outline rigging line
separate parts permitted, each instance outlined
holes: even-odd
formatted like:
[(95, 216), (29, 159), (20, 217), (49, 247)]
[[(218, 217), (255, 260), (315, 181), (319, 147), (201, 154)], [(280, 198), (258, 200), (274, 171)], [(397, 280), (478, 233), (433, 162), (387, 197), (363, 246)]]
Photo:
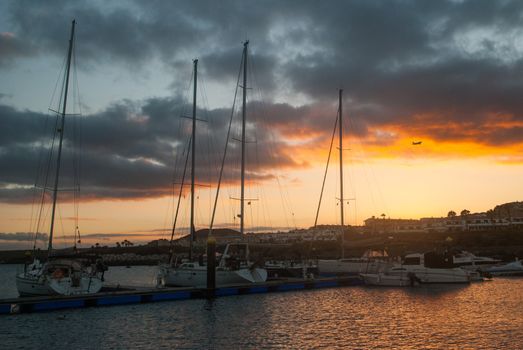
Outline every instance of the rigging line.
[[(37, 192), (38, 192), (36, 188), (40, 175), (42, 168), (44, 150), (45, 148), (43, 144), (40, 144), (40, 148), (36, 170), (35, 181), (34, 183), (35, 185), (33, 189), (33, 203), (31, 209), (31, 214), (29, 223), (30, 227), (29, 232), (32, 232), (33, 228), (33, 224), (37, 227), (37, 222), (33, 223), (34, 213), (34, 205), (36, 204)], [(49, 110), (53, 102), (61, 75), (59, 74), (55, 83), (53, 91), (48, 109)], [(36, 249), (36, 245), (38, 232), (38, 229), (35, 229), (34, 239), (33, 246), (33, 257)], [(45, 120), (43, 130), (45, 134), (48, 124), (50, 117), (50, 113), (48, 112)], [(61, 68), (61, 71), (63, 71), (66, 63), (67, 57), (64, 57)], [(45, 194), (43, 192), (42, 196)]]
[(212, 231), (215, 217), (216, 208), (220, 190), (222, 177), (226, 158), (230, 135), (231, 129), (236, 103), (237, 96), (239, 88), (239, 82), (240, 80), (244, 56), (245, 51), (242, 55), (241, 62), (237, 79), (237, 81), (230, 118), (227, 134), (225, 142), (224, 153), (222, 160), (217, 186), (215, 199), (211, 218), (209, 231), (209, 235), (212, 235)]
[[(287, 209), (291, 215), (291, 219), (294, 226), (296, 229), (296, 224), (292, 202), (288, 191), (287, 186), (280, 184), (280, 177), (279, 173), (275, 173), (275, 177), (278, 181), (280, 196), (282, 201), (282, 205), (284, 209), (284, 213), (286, 222), (289, 227), (288, 222)], [(275, 140), (275, 136), (272, 130), (265, 124), (265, 129), (268, 133), (270, 142), (268, 142), (269, 150), (269, 155), (273, 160), (277, 160), (276, 153), (274, 149)], [(255, 91), (258, 93), (259, 101), (261, 101), (260, 106), (263, 115), (267, 116), (265, 99), (260, 88), (260, 90)], [(254, 58), (251, 63), (252, 76), (252, 80), (257, 83), (258, 79), (254, 69)]]
[[(362, 160), (363, 168), (365, 179), (370, 190), (372, 204), (375, 211), (379, 209), (376, 203), (374, 196), (375, 194), (372, 188), (371, 180), (369, 180), (369, 176), (368, 172), (373, 176), (376, 184), (377, 190), (377, 196), (381, 198), (382, 204), (387, 212), (389, 212), (388, 207), (381, 193), (380, 187), (375, 176), (372, 165), (371, 165), (370, 161), (367, 161), (368, 158), (364, 149), (362, 141), (359, 137), (356, 136), (356, 139), (360, 147), (360, 150), (362, 154)], [(349, 123), (352, 123), (352, 119), (353, 118), (349, 119)], [(353, 129), (356, 130), (354, 126), (353, 125)]]
[(170, 258), (170, 263), (172, 266), (172, 263), (174, 255), (173, 246), (174, 242), (173, 240), (177, 222), (180, 205), (181, 200), (182, 196), (186, 173), (189, 156), (191, 148), (191, 144), (192, 138), (191, 136), (188, 141), (187, 148), (187, 152), (184, 167), (183, 173), (181, 181), (178, 199), (177, 205), (171, 233), (170, 246), (170, 247), (169, 251), (171, 255)]
[[(183, 147), (181, 152), (177, 150), (181, 146), (178, 144), (174, 144), (176, 155), (173, 160), (172, 167), (173, 168), (171, 180), (172, 186), (172, 211), (173, 209), (172, 217), (173, 223), (176, 219), (174, 212), (175, 209), (174, 202), (176, 183), (178, 164), (180, 157), (184, 155), (187, 148), (187, 144), (183, 143)], [(181, 99), (180, 109), (178, 115), (180, 116), (186, 115), (186, 109), (188, 106), (186, 102), (188, 98), (190, 87), (192, 83), (194, 71), (192, 69), (189, 79), (187, 80), (187, 84)], [(180, 118), (176, 118), (177, 122), (174, 126), (174, 140), (182, 139), (183, 133), (183, 127), (184, 125), (181, 117)], [(166, 233), (168, 232), (167, 227), (167, 217), (169, 213), (171, 206), (167, 207), (163, 225)], [(171, 235), (171, 240), (172, 242), (173, 235)], [(187, 142), (191, 142), (189, 138)], [(171, 228), (172, 230), (172, 225), (169, 225)], [(187, 167), (183, 167), (184, 170)], [(187, 153), (188, 156), (188, 150)], [(181, 198), (181, 192), (180, 195)]]
[[(53, 137), (50, 142), (50, 146), (48, 159), (45, 174), (45, 178), (43, 187), (46, 188), (48, 184), (49, 177), (51, 168), (51, 164), (53, 153), (54, 145), (56, 138), (57, 132), (56, 132), (58, 124), (59, 117), (58, 114), (55, 118), (55, 124), (54, 128)], [(42, 214), (45, 200), (45, 196), (46, 192), (43, 189), (40, 204), (40, 208), (36, 225), (36, 233), (40, 231), (40, 225), (42, 218)], [(37, 249), (36, 248), (36, 238), (37, 234), (35, 234), (35, 240), (33, 250)]]
[[(207, 142), (207, 146), (209, 151), (208, 156), (209, 172), (209, 178), (210, 180), (213, 175), (218, 175), (220, 167), (219, 164), (219, 158), (215, 156), (210, 151), (219, 149), (215, 142), (214, 133), (209, 133), (210, 137), (206, 138)], [(205, 108), (203, 110), (205, 114), (205, 119), (208, 121), (207, 130), (213, 130), (218, 129), (218, 125), (216, 125), (216, 121), (212, 118), (210, 116), (208, 112), (208, 101), (207, 90), (204, 78), (199, 75), (201, 87), (200, 92), (202, 96), (203, 104)], [(209, 197), (209, 212), (208, 210), (209, 216), (212, 211), (212, 195), (211, 191), (208, 191)], [(212, 174), (212, 170), (216, 171)], [(210, 185), (212, 182), (209, 180)]]
[(324, 175), (319, 199), (318, 206), (315, 219), (314, 226), (315, 228), (317, 225), (318, 218), (319, 216), (320, 208), (322, 200), (325, 184), (332, 151), (335, 136), (339, 117), (339, 109), (336, 117), (332, 135), (331, 140), (328, 156), (327, 162)]
[[(207, 213), (207, 217), (209, 217), (212, 209), (211, 206), (212, 198), (211, 193), (212, 179), (214, 174), (212, 170), (218, 172), (218, 168), (212, 153), (211, 150), (218, 149), (214, 147), (212, 134), (208, 130), (212, 130), (210, 117), (207, 112), (208, 110), (208, 101), (206, 93), (206, 89), (203, 77), (199, 74), (198, 78), (200, 86), (200, 94), (202, 102), (203, 108), (200, 108), (200, 111), (204, 114), (204, 118), (207, 122), (206, 124), (207, 137), (201, 138), (200, 143), (202, 148), (207, 147), (208, 152), (203, 152), (203, 156), (205, 160), (208, 165), (206, 168), (208, 179), (209, 187), (209, 191), (206, 192), (209, 196), (209, 205)], [(203, 214), (200, 222), (203, 222)], [(200, 208), (198, 209), (202, 212)], [(201, 190), (200, 193), (201, 196)]]
[[(272, 142), (265, 142), (268, 148), (267, 152), (269, 157), (274, 161), (276, 160), (274, 148), (272, 143), (274, 143), (275, 139), (273, 134), (269, 127), (263, 122), (263, 118), (257, 118), (258, 114), (262, 115), (266, 115), (263, 103), (264, 99), (261, 92), (261, 89), (255, 89), (255, 91), (258, 95), (258, 100), (262, 102), (260, 102), (260, 108), (261, 112), (257, 113), (258, 110), (256, 104), (253, 104), (252, 109), (256, 111), (253, 114), (260, 126), (263, 126), (266, 132), (269, 136), (268, 139)], [(283, 193), (281, 185), (279, 182), (278, 174), (273, 174), (277, 182), (285, 221), (288, 227), (288, 222), (285, 205), (283, 197)], [(253, 86), (258, 86), (258, 80), (253, 68), (254, 64), (252, 61), (249, 66), (251, 77), (252, 75)], [(258, 167), (259, 167), (258, 149), (258, 143), (256, 143), (256, 154), (257, 158), (256, 159)], [(264, 206), (267, 208), (267, 215), (269, 218), (270, 225), (272, 228), (272, 223), (270, 219), (270, 214), (268, 211), (268, 206)], [(262, 194), (265, 198), (265, 191), (262, 185), (261, 190)], [(255, 136), (257, 141), (256, 127), (255, 129)], [(266, 219), (264, 214), (264, 220)]]

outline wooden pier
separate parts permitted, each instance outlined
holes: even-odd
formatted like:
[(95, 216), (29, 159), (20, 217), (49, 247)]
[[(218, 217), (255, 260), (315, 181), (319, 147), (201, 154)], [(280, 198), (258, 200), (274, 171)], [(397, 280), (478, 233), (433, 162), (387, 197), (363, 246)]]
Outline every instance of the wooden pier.
[(361, 284), (361, 280), (357, 277), (330, 277), (328, 278), (306, 279), (286, 279), (246, 285), (232, 285), (219, 287), (214, 290), (209, 290), (205, 288), (167, 287), (162, 288), (148, 287), (109, 287), (102, 290), (102, 292), (90, 295), (29, 297), (9, 299), (0, 299), (0, 314), (13, 314), (39, 312), (90, 307), (132, 304), (139, 304), (155, 302), (220, 297), (238, 295), (307, 290), (326, 288), (352, 286)]

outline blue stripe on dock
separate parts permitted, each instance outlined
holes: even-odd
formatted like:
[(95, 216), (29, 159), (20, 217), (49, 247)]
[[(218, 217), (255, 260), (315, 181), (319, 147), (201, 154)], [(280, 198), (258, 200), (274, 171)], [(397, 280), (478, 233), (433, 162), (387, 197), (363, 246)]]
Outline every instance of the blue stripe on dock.
[(62, 309), (69, 308), (79, 308), (84, 307), (85, 303), (84, 300), (61, 300), (63, 301), (55, 300), (57, 301), (52, 301), (40, 302), (33, 304), (32, 307), (34, 311), (45, 311)]
[(1, 304), (0, 307), (0, 314), (7, 314), (11, 313), (11, 305), (9, 304)]
[(239, 294), (239, 288), (217, 288), (215, 292), (215, 296), (224, 296), (235, 295)]
[(169, 293), (153, 294), (151, 300), (152, 301), (162, 301), (173, 300), (190, 299), (191, 297), (191, 292), (189, 291), (181, 291), (179, 292)]
[(116, 296), (104, 297), (97, 300), (97, 305), (117, 305), (121, 304), (140, 303), (141, 301), (141, 295), (123, 295), (119, 296)]
[(316, 281), (314, 285), (315, 288), (323, 288), (332, 287), (336, 287), (339, 285), (337, 281)]
[(253, 287), (249, 288), (247, 292), (250, 294), (261, 293), (267, 293), (268, 291), (268, 287), (264, 286), (261, 286), (257, 287)]
[(279, 285), (277, 290), (280, 291), (301, 290), (300, 289), (305, 289), (305, 285), (303, 284), (282, 284), (284, 285)]

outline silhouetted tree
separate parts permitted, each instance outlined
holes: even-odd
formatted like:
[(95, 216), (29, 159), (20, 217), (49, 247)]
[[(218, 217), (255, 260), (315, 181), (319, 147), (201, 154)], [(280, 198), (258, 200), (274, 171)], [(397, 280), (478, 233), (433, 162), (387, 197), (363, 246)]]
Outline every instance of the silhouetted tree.
[(468, 223), (467, 217), (470, 213), (470, 211), (466, 209), (463, 209), (460, 214), (461, 217), (464, 218), (465, 222), (465, 229), (467, 232), (469, 228)]
[(455, 217), (457, 215), (455, 211), (452, 210), (448, 212), (447, 217), (452, 218), (450, 217)]

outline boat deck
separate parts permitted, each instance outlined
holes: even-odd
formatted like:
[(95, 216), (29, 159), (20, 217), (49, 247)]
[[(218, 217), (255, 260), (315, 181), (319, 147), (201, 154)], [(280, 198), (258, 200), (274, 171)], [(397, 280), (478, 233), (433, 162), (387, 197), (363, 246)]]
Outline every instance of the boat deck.
[(295, 291), (359, 285), (363, 282), (357, 277), (329, 277), (325, 278), (308, 279), (292, 278), (245, 285), (234, 285), (220, 286), (213, 291), (205, 288), (170, 287), (159, 288), (153, 287), (118, 286), (107, 286), (99, 293), (88, 295), (27, 297), (8, 299), (0, 299), (0, 314), (12, 314), (27, 313), (91, 307), (131, 304), (138, 304), (154, 302), (192, 299), (275, 292)]

